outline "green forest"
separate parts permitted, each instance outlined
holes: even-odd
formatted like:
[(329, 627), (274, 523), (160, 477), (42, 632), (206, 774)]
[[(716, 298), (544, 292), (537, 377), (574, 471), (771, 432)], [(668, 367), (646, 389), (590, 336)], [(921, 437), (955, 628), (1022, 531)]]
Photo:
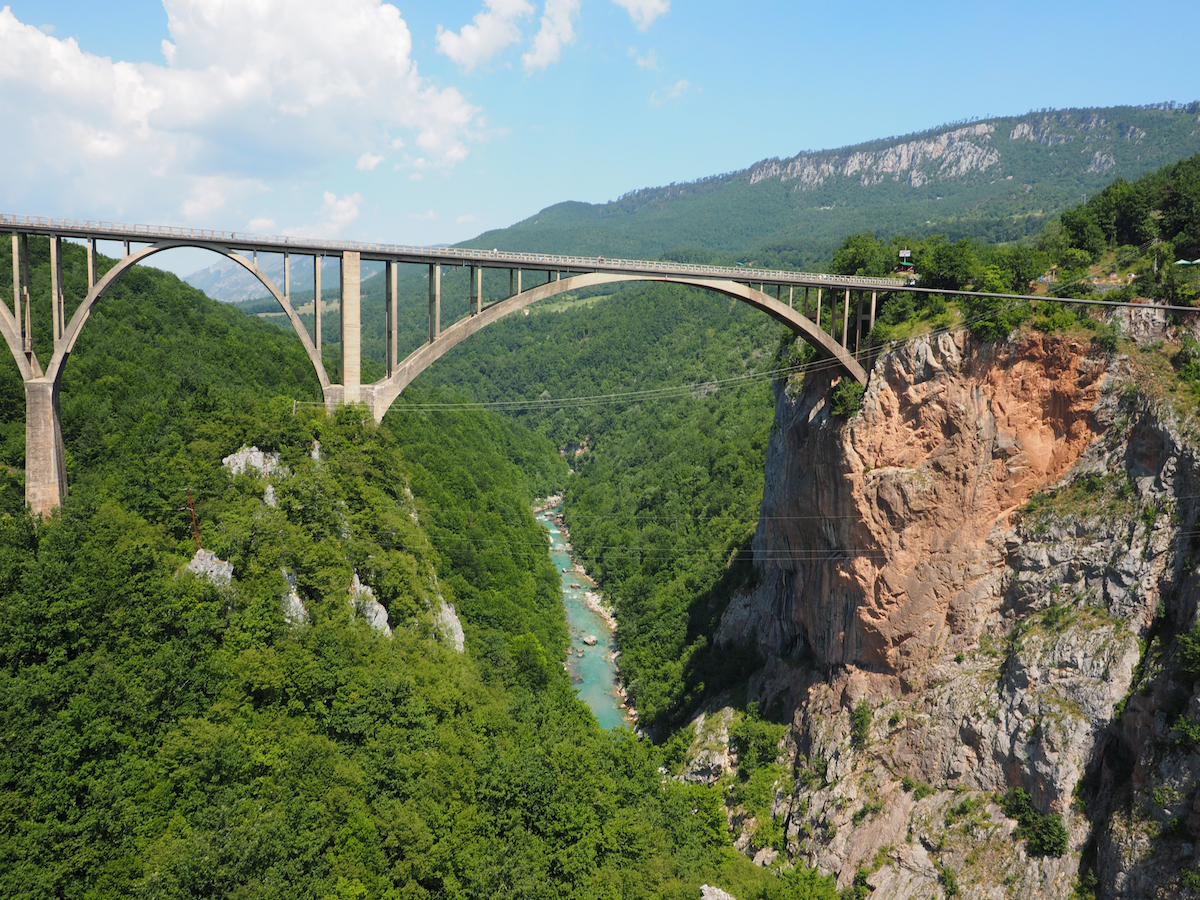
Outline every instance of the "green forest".
[[(529, 512), (533, 496), (562, 481), (565, 462), (546, 438), (491, 414), (396, 410), (381, 426), (352, 406), (328, 417), (316, 404), (318, 387), (297, 342), (273, 326), (210, 300), (166, 273), (139, 267), (99, 304), (65, 371), (62, 412), (72, 490), (59, 514), (30, 519), (21, 500), (23, 405), (15, 364), (0, 365), (5, 483), (0, 524), (0, 729), (0, 893), (12, 898), (201, 897), (256, 898), (695, 897), (706, 881), (746, 898), (833, 898), (831, 884), (806, 870), (761, 870), (732, 849), (720, 793), (662, 777), (662, 751), (628, 731), (602, 732), (572, 691), (562, 666), (566, 626), (544, 534)], [(233, 564), (233, 580), (225, 585), (185, 570), (196, 548), (186, 498), (191, 489), (203, 546)], [(279, 454), (281, 467), (270, 479), (226, 471), (220, 460), (247, 444)], [(373, 630), (348, 595), (354, 574), (388, 607), (392, 636)], [(459, 655), (438, 636), (433, 613), (442, 599), (454, 604), (465, 625), (466, 651)], [(77, 300), (83, 250), (66, 247), (67, 288)], [(283, 601), (292, 584), (307, 613), (301, 623), (285, 619)], [(45, 241), (30, 250), (44, 280)], [(447, 397), (432, 387), (414, 392), (413, 401)]]

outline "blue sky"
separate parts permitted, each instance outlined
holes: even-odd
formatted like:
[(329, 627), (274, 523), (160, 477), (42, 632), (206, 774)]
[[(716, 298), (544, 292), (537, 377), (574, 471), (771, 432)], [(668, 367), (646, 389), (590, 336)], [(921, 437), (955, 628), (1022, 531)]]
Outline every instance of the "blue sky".
[[(519, 220), (560, 200), (606, 201), (630, 190), (742, 168), (762, 159), (915, 131), (967, 117), (1016, 114), (1043, 107), (1098, 106), (1200, 99), (1200, 67), (1195, 50), (1200, 14), (1196, 2), (1125, 4), (1098, 2), (960, 4), (691, 2), (683, 0), (451, 0), (395, 6), (371, 0), (15, 0), (0, 13), (0, 95), (6, 119), (0, 211), (425, 244), (457, 241)], [(190, 272), (194, 257), (161, 263)]]

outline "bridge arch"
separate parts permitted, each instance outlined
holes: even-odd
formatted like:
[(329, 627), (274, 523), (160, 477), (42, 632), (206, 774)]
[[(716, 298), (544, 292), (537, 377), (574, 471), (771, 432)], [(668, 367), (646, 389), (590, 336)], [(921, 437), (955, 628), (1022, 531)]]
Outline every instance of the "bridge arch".
[(91, 288), (64, 329), (62, 338), (56, 342), (53, 355), (46, 369), (45, 378), (58, 380), (66, 361), (95, 305), (113, 285), (122, 274), (151, 256), (169, 249), (187, 247), (211, 250), (242, 266), (268, 290), (287, 316), (314, 368), (323, 390), (329, 387), (330, 380), (315, 345), (287, 296), (282, 293), (272, 279), (253, 262), (230, 248), (209, 244), (199, 245), (181, 241), (164, 241), (147, 246), (122, 258)]
[[(61, 284), (53, 289), (59, 294), (52, 298), (56, 334), (51, 357), (43, 371), (16, 314), (20, 308), (10, 311), (5, 304), (0, 304), (0, 329), (22, 375), (26, 397), (26, 501), (35, 513), (46, 513), (61, 505), (67, 486), (65, 456), (62, 435), (59, 397), (61, 378), (66, 362), (93, 308), (123, 273), (157, 253), (177, 247), (198, 247), (211, 250), (241, 265), (263, 284), (282, 308), (300, 339), (326, 396), (330, 394), (330, 381), (319, 353), (289, 299), (256, 264), (229, 247), (169, 240), (160, 241), (126, 255), (92, 285), (68, 322), (63, 322)], [(52, 243), (52, 268), (62, 252)], [(26, 293), (26, 316), (29, 301)]]
[(526, 308), (532, 304), (569, 291), (600, 285), (639, 281), (661, 282), (702, 288), (742, 301), (766, 313), (804, 338), (823, 356), (835, 360), (848, 375), (865, 384), (868, 377), (867, 371), (855, 357), (815, 323), (786, 304), (751, 286), (727, 280), (670, 275), (623, 274), (598, 272), (571, 276), (527, 290), (483, 308), (476, 314), (467, 316), (440, 333), (436, 339), (421, 346), (397, 365), (390, 376), (362, 389), (362, 399), (369, 405), (376, 420), (380, 421), (400, 394), (413, 380), (454, 347), (486, 326)]

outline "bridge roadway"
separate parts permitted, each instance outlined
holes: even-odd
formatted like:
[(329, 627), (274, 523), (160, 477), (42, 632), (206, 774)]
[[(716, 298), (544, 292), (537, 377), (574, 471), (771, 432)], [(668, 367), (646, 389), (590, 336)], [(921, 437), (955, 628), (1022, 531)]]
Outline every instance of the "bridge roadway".
[[(0, 214), (0, 231), (12, 232), (13, 304), (0, 303), (0, 329), (21, 372), (26, 391), (26, 499), (34, 513), (45, 513), (60, 505), (67, 489), (58, 396), (63, 366), (94, 306), (122, 273), (159, 252), (180, 247), (207, 249), (233, 260), (256, 277), (286, 313), (318, 375), (326, 404), (364, 403), (379, 421), (406, 385), (452, 347), (489, 324), (552, 296), (592, 286), (635, 281), (655, 281), (696, 287), (724, 294), (756, 307), (792, 329), (849, 376), (865, 384), (868, 374), (859, 357), (866, 352), (864, 337), (874, 325), (878, 294), (910, 286), (906, 279), (847, 276), (649, 261), (442, 247), (425, 247), (259, 235), (246, 233)], [(311, 257), (316, 296), (321, 296), (321, 258), (340, 257), (340, 383), (332, 382), (323, 363), (321, 304), (314, 304), (314, 323), (311, 335), (291, 303), (291, 256)], [(386, 377), (373, 384), (361, 384), (361, 262), (382, 261), (385, 265)], [(401, 361), (397, 352), (398, 266), (405, 263), (429, 266), (429, 341)], [(68, 321), (62, 274), (62, 240), (82, 241), (86, 251), (88, 291)], [(441, 323), (441, 278), (444, 267), (470, 268), (469, 315), (443, 330)], [(28, 240), (30, 236), (50, 237), (50, 298), (30, 295)], [(48, 308), (54, 347), (44, 368), (32, 345), (32, 320), (45, 317)], [(482, 275), (487, 269), (509, 272), (508, 297), (488, 305), (483, 302)], [(97, 241), (122, 242), (125, 254), (101, 277), (97, 277)], [(258, 253), (282, 254), (285, 262), (283, 286), (276, 284), (258, 265)], [(528, 272), (540, 283), (526, 287), (522, 281)]]

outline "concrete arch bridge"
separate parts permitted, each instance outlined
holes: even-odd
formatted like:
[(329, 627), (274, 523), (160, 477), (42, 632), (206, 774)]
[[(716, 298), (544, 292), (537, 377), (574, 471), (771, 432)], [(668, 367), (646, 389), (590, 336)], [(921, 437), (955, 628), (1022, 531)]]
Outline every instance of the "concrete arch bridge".
[[(786, 325), (849, 376), (865, 384), (868, 375), (860, 359), (865, 334), (874, 326), (878, 292), (905, 288), (905, 280), (693, 265), (664, 262), (302, 239), (205, 230), (19, 216), (0, 214), (0, 229), (12, 232), (13, 304), (0, 303), (0, 329), (24, 380), (26, 396), (26, 501), (36, 514), (59, 507), (67, 489), (58, 397), (63, 368), (93, 308), (124, 272), (165, 250), (182, 247), (212, 250), (240, 265), (258, 279), (286, 313), (317, 374), (327, 406), (363, 402), (379, 421), (406, 386), (455, 345), (488, 325), (544, 299), (586, 287), (635, 281), (654, 281), (702, 288), (745, 302)], [(323, 257), (340, 257), (340, 383), (332, 382), (323, 362), (321, 302), (315, 303), (311, 335), (291, 301), (292, 255), (311, 259), (317, 299), (321, 296), (321, 262)], [(384, 262), (386, 376), (370, 385), (361, 382), (361, 262)], [(397, 353), (398, 268), (402, 263), (429, 266), (429, 340), (402, 360)], [(87, 292), (68, 321), (62, 278), (62, 240), (83, 242), (87, 256)], [(470, 269), (470, 304), (467, 316), (442, 329), (442, 271), (447, 267)], [(32, 296), (30, 289), (28, 241), (31, 235), (50, 237), (50, 297)], [(48, 359), (38, 359), (31, 342), (33, 316), (43, 317), (48, 306), (54, 343)], [(506, 298), (485, 304), (482, 286), (485, 269), (508, 274)], [(97, 277), (97, 241), (121, 242), (124, 256), (101, 277)], [(258, 265), (258, 253), (283, 254), (283, 285), (276, 284)], [(829, 330), (822, 329), (822, 306), (831, 313)]]

